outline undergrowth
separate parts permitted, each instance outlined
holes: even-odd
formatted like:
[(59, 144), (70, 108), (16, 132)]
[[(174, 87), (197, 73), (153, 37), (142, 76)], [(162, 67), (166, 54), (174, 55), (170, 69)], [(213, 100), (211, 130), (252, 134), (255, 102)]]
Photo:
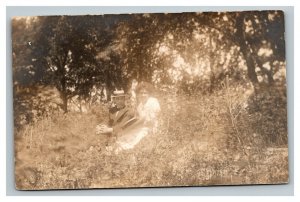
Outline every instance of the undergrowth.
[(54, 116), (49, 116), (15, 130), (16, 184), (17, 189), (60, 189), (128, 187), (177, 186), (193, 186), (235, 184), (260, 184), (285, 183), (288, 179), (288, 162), (286, 108), (286, 96), (282, 88), (262, 88), (255, 91), (251, 85), (232, 85), (227, 81), (220, 90), (206, 95), (193, 95), (187, 96), (174, 92), (157, 94), (162, 110), (160, 117), (160, 129), (158, 133), (146, 136), (134, 149), (116, 154), (112, 153), (106, 148), (115, 141), (108, 135), (96, 135), (95, 127), (98, 123), (107, 121), (107, 106), (101, 105), (95, 106), (87, 113), (78, 113), (58, 114)]

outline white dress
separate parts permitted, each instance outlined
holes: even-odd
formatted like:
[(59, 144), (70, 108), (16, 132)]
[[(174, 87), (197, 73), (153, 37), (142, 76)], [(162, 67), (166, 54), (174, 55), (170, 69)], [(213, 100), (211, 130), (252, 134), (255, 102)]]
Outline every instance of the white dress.
[(140, 103), (137, 108), (137, 112), (140, 120), (143, 120), (143, 123), (133, 128), (128, 131), (124, 131), (124, 133), (120, 135), (117, 140), (117, 144), (119, 148), (119, 150), (125, 150), (134, 148), (134, 146), (140, 142), (144, 137), (153, 132), (156, 132), (156, 130), (158, 126), (158, 122), (157, 118), (160, 111), (160, 105), (157, 99), (152, 97), (149, 97), (145, 104)]

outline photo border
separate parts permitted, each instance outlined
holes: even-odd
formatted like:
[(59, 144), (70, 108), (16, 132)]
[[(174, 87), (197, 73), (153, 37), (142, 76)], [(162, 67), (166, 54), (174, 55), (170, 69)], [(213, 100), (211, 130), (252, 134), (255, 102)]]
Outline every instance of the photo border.
[[(250, 196), (263, 196), (267, 195), (272, 196), (292, 196), (294, 193), (294, 7), (290, 6), (251, 6), (247, 7), (243, 6), (222, 6), (176, 7), (173, 6), (169, 7), (103, 7), (99, 6), (95, 7), (85, 6), (81, 7), (49, 6), (24, 6), (7, 6), (6, 9), (6, 74), (6, 163), (6, 195), (11, 196), (47, 196), (51, 195), (62, 196), (77, 196), (81, 195), (106, 196), (112, 195), (117, 196), (126, 196), (138, 195), (142, 196), (149, 195), (163, 196), (170, 195), (215, 196)], [(14, 186), (14, 155), (13, 146), (14, 142), (13, 127), (13, 121), (12, 70), (11, 30), (11, 17), (16, 16), (58, 15), (74, 15), (97, 14), (145, 13), (154, 13), (167, 12), (171, 13), (182, 12), (213, 11), (241, 11), (243, 10), (283, 10), (285, 14), (285, 29), (287, 72), (287, 86), (288, 108), (288, 134), (289, 156), (289, 183), (281, 185), (246, 185), (230, 186), (190, 187), (154, 188), (137, 188), (105, 189), (76, 190), (40, 191), (17, 191)]]

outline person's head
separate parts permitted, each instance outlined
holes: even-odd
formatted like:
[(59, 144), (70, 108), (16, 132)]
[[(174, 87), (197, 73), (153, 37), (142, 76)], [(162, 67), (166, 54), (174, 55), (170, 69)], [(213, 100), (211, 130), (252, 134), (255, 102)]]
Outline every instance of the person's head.
[(150, 83), (146, 82), (140, 82), (137, 87), (136, 91), (137, 97), (139, 102), (145, 103), (150, 96), (152, 95), (153, 91), (153, 87)]
[(125, 96), (124, 91), (114, 91), (112, 97), (111, 96), (113, 104), (119, 109), (123, 109), (125, 106)]

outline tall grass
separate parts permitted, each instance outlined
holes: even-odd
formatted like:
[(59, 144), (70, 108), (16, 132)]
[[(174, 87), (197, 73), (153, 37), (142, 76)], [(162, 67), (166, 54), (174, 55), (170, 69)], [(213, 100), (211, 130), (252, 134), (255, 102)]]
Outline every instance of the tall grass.
[(15, 132), (16, 174), (16, 186), (20, 189), (65, 189), (88, 188), (123, 187), (177, 186), (219, 185), (228, 184), (260, 184), (283, 183), (288, 181), (288, 165), (286, 115), (285, 98), (280, 94), (281, 90), (267, 88), (255, 93), (253, 87), (249, 85), (234, 85), (227, 81), (221, 89), (205, 96), (196, 94), (187, 96), (173, 92), (157, 94), (162, 110), (160, 117), (160, 128), (158, 133), (146, 136), (134, 149), (122, 152), (117, 155), (105, 149), (116, 140), (108, 135), (96, 135), (94, 126), (103, 121), (107, 121), (107, 106), (96, 106), (87, 113), (74, 113), (62, 114), (42, 119)]

